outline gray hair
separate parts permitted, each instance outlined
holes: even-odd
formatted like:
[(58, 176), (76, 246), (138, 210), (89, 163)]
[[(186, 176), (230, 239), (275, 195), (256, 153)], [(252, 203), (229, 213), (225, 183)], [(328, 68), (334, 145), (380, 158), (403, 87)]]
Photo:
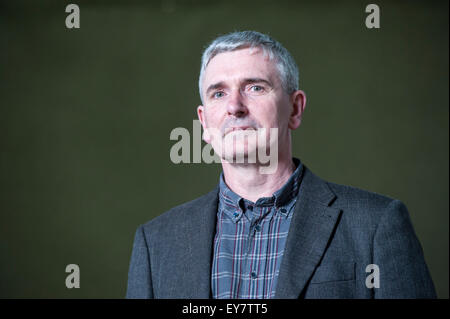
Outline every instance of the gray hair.
[(254, 31), (239, 31), (220, 36), (211, 42), (202, 54), (201, 65), (199, 80), (199, 89), (200, 97), (203, 101), (202, 94), (202, 80), (204, 72), (211, 59), (220, 53), (234, 51), (246, 48), (258, 48), (262, 49), (264, 54), (268, 56), (271, 61), (275, 58), (281, 82), (284, 89), (288, 94), (298, 90), (299, 74), (297, 64), (287, 49), (283, 47), (280, 43), (267, 35)]

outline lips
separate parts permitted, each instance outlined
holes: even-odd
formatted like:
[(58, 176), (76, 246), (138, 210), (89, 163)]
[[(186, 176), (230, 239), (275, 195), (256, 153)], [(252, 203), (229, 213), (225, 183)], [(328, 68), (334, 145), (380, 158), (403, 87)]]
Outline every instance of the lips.
[(225, 135), (226, 135), (231, 132), (235, 131), (248, 130), (255, 130), (255, 128), (250, 126), (237, 126), (235, 127), (230, 127), (225, 130)]

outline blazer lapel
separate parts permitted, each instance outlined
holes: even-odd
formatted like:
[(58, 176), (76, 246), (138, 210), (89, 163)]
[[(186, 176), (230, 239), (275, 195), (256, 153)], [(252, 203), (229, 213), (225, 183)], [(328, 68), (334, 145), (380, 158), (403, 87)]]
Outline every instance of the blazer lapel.
[(297, 202), (292, 219), (280, 268), (279, 276), (275, 296), (275, 298), (283, 298), (287, 299), (298, 298), (315, 269), (318, 265), (325, 251), (341, 211), (327, 206), (334, 200), (335, 196), (331, 191), (326, 183), (310, 171), (305, 165)]
[(206, 299), (211, 297), (211, 264), (217, 212), (218, 200), (218, 185), (214, 190), (199, 199), (198, 203), (188, 212), (187, 232), (186, 244), (189, 250), (189, 273), (183, 277), (183, 282), (179, 282), (180, 294), (186, 298)]

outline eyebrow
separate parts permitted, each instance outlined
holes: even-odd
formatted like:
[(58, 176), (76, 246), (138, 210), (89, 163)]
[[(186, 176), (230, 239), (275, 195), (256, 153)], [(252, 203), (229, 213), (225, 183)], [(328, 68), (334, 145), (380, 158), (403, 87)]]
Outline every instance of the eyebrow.
[(271, 87), (273, 87), (272, 83), (270, 81), (263, 78), (248, 78), (244, 80), (244, 83), (248, 84), (255, 83), (260, 83), (262, 82), (270, 86)]
[[(271, 87), (273, 87), (272, 83), (270, 81), (263, 78), (247, 78), (243, 80), (243, 83), (247, 84), (258, 83), (264, 83), (270, 86)], [(208, 95), (210, 91), (221, 88), (227, 85), (222, 81), (221, 81), (219, 82), (218, 82), (209, 86), (206, 91), (206, 95)]]
[(216, 83), (209, 86), (206, 91), (206, 95), (208, 95), (209, 92), (219, 88), (223, 88), (221, 87), (225, 86), (223, 81)]

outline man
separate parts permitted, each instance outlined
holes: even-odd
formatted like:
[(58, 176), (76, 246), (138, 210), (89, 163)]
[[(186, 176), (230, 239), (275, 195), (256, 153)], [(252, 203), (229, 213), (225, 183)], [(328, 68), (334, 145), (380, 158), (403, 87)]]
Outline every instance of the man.
[[(199, 83), (202, 105), (196, 109), (204, 131), (203, 138), (221, 158), (223, 170), (217, 187), (206, 195), (172, 209), (137, 229), (129, 271), (127, 298), (435, 298), (435, 289), (425, 262), (421, 246), (414, 232), (406, 207), (400, 201), (351, 187), (327, 182), (314, 175), (299, 159), (292, 157), (291, 142), (291, 131), (299, 127), (305, 107), (306, 99), (305, 93), (298, 89), (298, 69), (289, 52), (279, 43), (266, 35), (251, 30), (222, 36), (213, 41), (203, 54)], [(267, 163), (263, 163), (261, 151), (275, 154), (277, 165), (268, 173), (261, 172)]]

